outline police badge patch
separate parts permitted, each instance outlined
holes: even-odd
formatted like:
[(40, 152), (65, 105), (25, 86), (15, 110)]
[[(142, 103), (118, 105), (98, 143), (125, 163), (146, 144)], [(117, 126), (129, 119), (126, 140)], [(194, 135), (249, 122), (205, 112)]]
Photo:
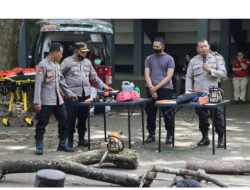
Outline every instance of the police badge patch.
[(43, 68), (45, 67), (39, 66), (37, 70), (38, 75), (39, 74), (43, 74), (45, 69)]

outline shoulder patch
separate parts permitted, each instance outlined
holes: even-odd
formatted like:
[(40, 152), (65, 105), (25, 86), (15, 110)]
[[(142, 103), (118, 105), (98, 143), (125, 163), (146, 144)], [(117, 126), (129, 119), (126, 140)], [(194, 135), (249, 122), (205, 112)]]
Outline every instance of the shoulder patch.
[(65, 64), (65, 62), (63, 60), (60, 65), (62, 68)]
[(38, 74), (43, 74), (45, 69), (43, 66), (38, 66), (37, 71)]

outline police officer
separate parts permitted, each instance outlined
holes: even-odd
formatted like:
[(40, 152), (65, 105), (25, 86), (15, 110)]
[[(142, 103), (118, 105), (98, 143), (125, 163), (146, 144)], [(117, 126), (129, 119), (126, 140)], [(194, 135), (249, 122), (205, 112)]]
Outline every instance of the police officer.
[[(87, 47), (86, 43), (82, 42), (77, 42), (73, 45), (75, 50), (73, 55), (66, 58), (62, 61), (61, 67), (61, 71), (65, 77), (65, 80), (69, 88), (72, 92), (78, 96), (78, 102), (86, 101), (87, 102), (92, 102), (94, 97), (90, 97), (90, 92), (91, 88), (90, 81), (95, 83), (99, 89), (113, 90), (109, 87), (98, 77), (96, 72), (92, 65), (91, 61), (86, 58), (87, 52), (90, 51)], [(78, 146), (87, 146), (84, 139), (86, 128), (86, 121), (88, 116), (89, 108), (86, 106), (78, 106), (77, 102), (74, 102), (70, 99), (66, 99), (65, 102), (66, 108), (68, 115), (68, 123), (70, 129), (68, 139), (68, 146), (72, 148), (73, 147), (75, 127), (77, 128), (79, 142), (78, 140)], [(76, 126), (76, 118), (79, 120)]]
[[(196, 89), (196, 90), (209, 93), (209, 87), (211, 86), (218, 87), (219, 78), (220, 79), (226, 78), (227, 72), (224, 64), (214, 55), (209, 51), (210, 47), (206, 39), (202, 39), (197, 42), (197, 47), (196, 47), (198, 55), (193, 58), (190, 62), (188, 66), (186, 77), (186, 83), (185, 87), (186, 91), (190, 89)], [(210, 125), (208, 121), (209, 117), (209, 111), (211, 116), (212, 110), (207, 108), (194, 108), (199, 118), (199, 128), (202, 134), (202, 139), (198, 142), (197, 146), (205, 146), (210, 144), (208, 136), (209, 125)], [(218, 148), (224, 148), (224, 132), (225, 128), (224, 123), (224, 114), (222, 110), (216, 107), (214, 114), (215, 118), (215, 128), (218, 135)]]
[(38, 121), (36, 125), (35, 136), (36, 145), (36, 149), (35, 154), (39, 155), (43, 155), (43, 139), (45, 131), (45, 128), (49, 121), (49, 119), (52, 113), (54, 114), (57, 121), (58, 121), (59, 143), (57, 150), (59, 151), (72, 152), (73, 150), (68, 147), (66, 143), (67, 137), (68, 127), (66, 122), (67, 118), (67, 114), (65, 109), (64, 102), (62, 96), (60, 93), (61, 90), (67, 97), (71, 97), (75, 102), (78, 98), (68, 89), (60, 70), (59, 62), (62, 57), (63, 51), (62, 45), (59, 43), (52, 43), (49, 50), (49, 55), (38, 64), (36, 71), (35, 87), (34, 96), (34, 107), (37, 113), (36, 117)]

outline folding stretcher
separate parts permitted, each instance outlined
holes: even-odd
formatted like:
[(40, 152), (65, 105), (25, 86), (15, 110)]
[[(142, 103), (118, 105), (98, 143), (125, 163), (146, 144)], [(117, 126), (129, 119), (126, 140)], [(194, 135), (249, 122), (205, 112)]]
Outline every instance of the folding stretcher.
[[(23, 121), (28, 125), (26, 126), (33, 126), (34, 123), (32, 117), (28, 116), (28, 98), (32, 97), (35, 79), (35, 69), (33, 68), (25, 68), (27, 69), (19, 68), (14, 68), (14, 69), (6, 71), (0, 71), (0, 94), (2, 95), (1, 102), (3, 104), (5, 103), (4, 102), (8, 101), (8, 108), (7, 113), (2, 112), (2, 116), (1, 121), (3, 126), (7, 127), (10, 126), (10, 120), (13, 113), (14, 107), (18, 114), (18, 115), (22, 117)], [(2, 109), (3, 111), (4, 106), (2, 104)]]

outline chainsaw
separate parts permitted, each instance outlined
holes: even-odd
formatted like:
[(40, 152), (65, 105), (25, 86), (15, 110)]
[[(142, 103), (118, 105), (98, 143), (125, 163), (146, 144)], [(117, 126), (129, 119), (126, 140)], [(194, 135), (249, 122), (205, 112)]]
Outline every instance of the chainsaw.
[(223, 99), (224, 93), (222, 89), (217, 87), (212, 86), (210, 87), (209, 88), (209, 94), (210, 92), (209, 97), (209, 102), (212, 103), (218, 103), (222, 101), (223, 101)]
[(112, 91), (106, 90), (98, 90), (97, 92), (97, 96), (95, 101), (102, 102), (109, 102), (115, 100), (115, 98), (119, 91), (117, 90), (110, 90)]
[(122, 136), (122, 132), (112, 132), (112, 133), (108, 135), (108, 138), (107, 149), (101, 159), (99, 163), (99, 167), (101, 167), (104, 161), (108, 154), (109, 153), (117, 154), (118, 153), (124, 150), (124, 144), (121, 137)]

